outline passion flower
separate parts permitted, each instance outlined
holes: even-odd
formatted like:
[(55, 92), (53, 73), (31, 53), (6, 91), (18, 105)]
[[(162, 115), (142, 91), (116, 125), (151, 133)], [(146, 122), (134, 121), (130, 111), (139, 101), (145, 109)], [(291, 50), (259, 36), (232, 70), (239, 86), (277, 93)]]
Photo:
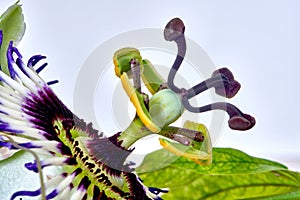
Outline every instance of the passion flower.
[[(5, 146), (11, 149), (25, 149), (46, 155), (45, 159), (41, 160), (38, 158), (33, 162), (25, 164), (26, 168), (35, 172), (39, 172), (44, 168), (51, 166), (62, 166), (62, 173), (58, 174), (45, 182), (40, 189), (29, 191), (18, 191), (11, 195), (11, 199), (17, 199), (22, 196), (42, 196), (43, 199), (52, 199), (56, 197), (61, 199), (160, 199), (160, 193), (167, 191), (154, 188), (149, 188), (145, 186), (125, 161), (127, 157), (133, 149), (123, 145), (118, 133), (108, 138), (93, 128), (91, 123), (86, 123), (74, 114), (62, 103), (49, 86), (57, 81), (46, 82), (37, 74), (48, 64), (42, 64), (40, 69), (33, 69), (46, 57), (39, 55), (33, 56), (29, 61), (27, 65), (23, 63), (22, 56), (16, 47), (11, 42), (7, 51), (7, 58), (10, 77), (0, 70), (0, 145)], [(2, 32), (0, 30), (0, 43), (1, 45)]]

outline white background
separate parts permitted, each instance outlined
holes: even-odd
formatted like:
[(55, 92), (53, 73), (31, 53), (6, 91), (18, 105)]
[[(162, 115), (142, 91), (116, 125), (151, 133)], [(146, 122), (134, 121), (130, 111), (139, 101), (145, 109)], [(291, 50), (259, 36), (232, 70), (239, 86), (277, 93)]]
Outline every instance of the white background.
[[(69, 107), (72, 107), (74, 85), (79, 72), (80, 67), (90, 53), (103, 42), (120, 33), (141, 28), (162, 28), (168, 20), (174, 17), (180, 17), (186, 24), (186, 35), (199, 44), (208, 54), (217, 66), (228, 66), (242, 85), (240, 92), (230, 102), (256, 117), (257, 124), (252, 130), (245, 132), (232, 131), (224, 125), (222, 136), (216, 146), (237, 148), (255, 156), (268, 158), (288, 164), (292, 169), (300, 170), (300, 150), (299, 115), (300, 111), (299, 100), (299, 68), (300, 22), (299, 1), (295, 0), (253, 0), (197, 1), (159, 0), (145, 1), (88, 1), (33, 0), (29, 1), (22, 1), (27, 29), (24, 37), (19, 47), (25, 57), (40, 53), (47, 55), (50, 66), (41, 74), (46, 80), (59, 79), (61, 83), (52, 87), (58, 95)], [(1, 0), (0, 5), (1, 13), (15, 1)]]

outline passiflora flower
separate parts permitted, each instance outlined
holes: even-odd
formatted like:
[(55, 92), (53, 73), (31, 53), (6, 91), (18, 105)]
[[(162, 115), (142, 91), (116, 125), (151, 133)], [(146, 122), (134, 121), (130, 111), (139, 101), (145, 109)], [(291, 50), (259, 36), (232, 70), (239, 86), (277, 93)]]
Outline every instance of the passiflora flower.
[[(207, 89), (214, 87), (217, 94), (231, 98), (238, 92), (240, 85), (226, 67), (213, 72), (212, 77), (189, 89), (179, 88), (174, 85), (173, 80), (185, 54), (186, 48), (183, 22), (177, 17), (168, 23), (164, 32), (166, 40), (176, 42), (178, 46), (178, 54), (169, 74), (168, 81), (163, 79), (148, 60), (144, 60), (137, 49), (131, 48), (125, 48), (116, 52), (113, 59), (115, 67), (115, 73), (120, 79), (125, 90), (136, 109), (137, 114), (128, 128), (109, 137), (94, 129), (91, 123), (87, 123), (67, 108), (49, 86), (58, 82), (55, 81), (46, 82), (37, 74), (46, 67), (47, 63), (40, 64), (46, 57), (41, 55), (35, 55), (25, 64), (21, 54), (11, 41), (6, 52), (8, 73), (0, 72), (0, 146), (6, 147), (10, 149), (23, 149), (35, 154), (35, 161), (24, 164), (27, 169), (40, 174), (41, 188), (34, 190), (18, 191), (11, 195), (11, 200), (24, 196), (39, 196), (43, 199), (126, 199), (135, 200), (160, 199), (162, 194), (168, 192), (168, 189), (161, 189), (144, 185), (135, 172), (127, 158), (133, 150), (132, 144), (144, 136), (155, 133), (176, 141), (176, 145), (164, 139), (159, 140), (163, 147), (176, 154), (190, 159), (199, 164), (209, 164), (211, 160), (211, 146), (208, 131), (204, 125), (188, 122), (181, 128), (170, 126), (185, 110), (193, 112), (202, 112), (214, 109), (224, 110), (230, 115), (229, 126), (234, 129), (241, 130), (248, 130), (256, 124), (254, 118), (247, 114), (243, 113), (233, 105), (222, 102), (196, 108), (190, 105), (188, 100)], [(42, 175), (43, 169), (50, 166), (61, 166), (61, 172), (45, 182)], [(151, 97), (141, 91), (141, 78), (152, 95)], [(3, 32), (0, 30), (0, 45), (2, 44)], [(45, 155), (42, 160), (38, 155)], [(130, 79), (134, 79), (132, 85)]]

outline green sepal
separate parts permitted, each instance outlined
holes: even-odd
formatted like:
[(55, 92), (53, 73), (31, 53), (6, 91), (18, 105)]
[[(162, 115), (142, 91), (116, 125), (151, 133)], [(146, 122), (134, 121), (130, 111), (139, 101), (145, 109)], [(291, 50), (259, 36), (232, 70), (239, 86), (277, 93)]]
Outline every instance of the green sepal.
[(1, 70), (8, 75), (10, 75), (9, 73), (6, 54), (8, 46), (11, 40), (12, 42), (13, 40), (15, 46), (19, 43), (23, 36), (25, 32), (25, 28), (24, 17), (22, 13), (22, 9), (20, 5), (18, 0), (14, 5), (10, 6), (1, 16), (0, 19), (0, 30), (2, 30), (3, 37), (2, 44), (0, 48), (0, 62)]

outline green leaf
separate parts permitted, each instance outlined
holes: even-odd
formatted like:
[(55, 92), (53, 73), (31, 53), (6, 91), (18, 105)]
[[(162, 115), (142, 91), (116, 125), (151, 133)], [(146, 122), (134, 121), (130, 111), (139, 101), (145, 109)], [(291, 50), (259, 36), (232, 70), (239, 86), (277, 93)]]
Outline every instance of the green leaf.
[(174, 156), (165, 150), (159, 150), (146, 156), (144, 161), (137, 171), (140, 177), (146, 185), (161, 188), (169, 188), (170, 191), (162, 196), (165, 199), (236, 199), (259, 198), (278, 199), (278, 195), (287, 199), (300, 199), (299, 190), (300, 192), (300, 173), (288, 171), (286, 167), (278, 163), (258, 158), (252, 157), (240, 151), (232, 149), (213, 148), (213, 161), (211, 165), (207, 166), (198, 165), (193, 162), (181, 157)]
[(163, 171), (150, 176), (141, 176), (145, 184), (161, 188), (169, 188), (170, 192), (162, 196), (165, 199), (223, 199), (221, 200), (230, 199), (228, 200), (237, 199), (244, 199), (256, 197), (268, 197), (271, 195), (280, 195), (292, 192), (296, 192), (300, 190), (300, 175), (299, 173), (283, 171), (271, 171), (259, 173), (249, 174), (214, 175), (200, 175), (194, 172), (188, 171), (183, 171), (180, 173), (173, 171), (168, 171), (162, 172)]
[[(180, 157), (170, 153), (164, 149), (161, 149), (149, 154), (145, 157), (143, 163), (136, 170), (140, 173), (145, 173), (163, 168), (164, 167), (174, 167), (179, 169), (194, 170), (199, 174), (227, 174), (250, 173), (254, 173), (275, 170), (287, 169), (284, 165), (271, 161), (265, 159), (257, 158), (250, 156), (243, 152), (235, 149), (227, 148), (213, 148), (213, 160), (211, 165), (203, 166), (195, 163), (183, 157)], [(154, 166), (153, 163), (157, 163)]]
[(7, 65), (6, 52), (10, 41), (13, 41), (16, 46), (18, 43), (22, 38), (25, 32), (25, 27), (24, 18), (22, 13), (22, 9), (18, 2), (11, 6), (1, 15), (0, 20), (0, 30), (2, 30), (3, 35), (3, 39), (2, 44), (0, 48), (0, 62), (1, 70), (5, 73), (9, 75), (9, 73)]

